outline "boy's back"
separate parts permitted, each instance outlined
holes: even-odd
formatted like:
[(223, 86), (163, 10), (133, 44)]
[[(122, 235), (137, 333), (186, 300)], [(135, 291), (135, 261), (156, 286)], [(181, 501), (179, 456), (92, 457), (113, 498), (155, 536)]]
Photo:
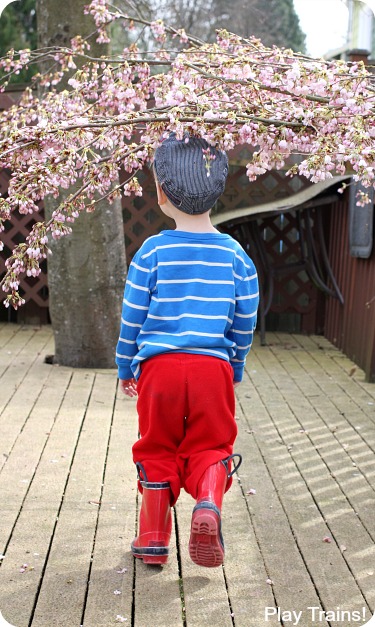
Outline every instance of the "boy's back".
[(127, 368), (123, 378), (129, 378), (130, 358), (132, 362), (132, 371), (137, 377), (140, 363), (146, 359), (170, 351), (176, 351), (209, 355), (230, 361), (240, 381), (245, 357), (251, 344), (256, 318), (258, 292), (256, 272), (253, 263), (236, 241), (228, 235), (217, 232), (209, 233), (194, 233), (175, 230), (164, 232), (147, 240), (136, 255), (130, 268), (124, 302), (128, 309), (127, 319), (123, 319), (117, 356), (118, 365)]

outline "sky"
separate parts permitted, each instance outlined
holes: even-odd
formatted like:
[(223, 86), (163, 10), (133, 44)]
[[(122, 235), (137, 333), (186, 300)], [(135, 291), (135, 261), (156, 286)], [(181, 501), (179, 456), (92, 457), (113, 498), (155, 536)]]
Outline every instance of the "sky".
[(348, 24), (348, 10), (343, 0), (294, 0), (294, 6), (300, 20), (300, 24), (302, 29), (306, 35), (306, 45), (308, 54), (312, 56), (321, 56), (330, 50), (338, 48), (345, 44)]

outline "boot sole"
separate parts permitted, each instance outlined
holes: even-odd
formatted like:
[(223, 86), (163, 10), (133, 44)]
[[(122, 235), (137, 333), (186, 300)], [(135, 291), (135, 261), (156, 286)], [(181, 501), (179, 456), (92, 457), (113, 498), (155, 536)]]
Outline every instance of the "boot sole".
[(135, 558), (143, 560), (144, 563), (147, 564), (161, 565), (166, 564), (168, 559), (168, 555), (164, 556), (138, 555), (132, 553)]
[(143, 560), (144, 563), (148, 564), (152, 564), (159, 565), (167, 563), (168, 558), (169, 554), (169, 548), (166, 546), (160, 546), (160, 543), (156, 542), (150, 542), (149, 546), (145, 547), (140, 547), (136, 546), (132, 542), (131, 549), (133, 557)]
[(220, 538), (220, 519), (214, 511), (203, 508), (193, 512), (191, 526), (191, 532), (189, 544), (189, 553), (192, 560), (195, 564), (205, 567), (218, 567), (223, 563), (224, 557), (224, 550)]

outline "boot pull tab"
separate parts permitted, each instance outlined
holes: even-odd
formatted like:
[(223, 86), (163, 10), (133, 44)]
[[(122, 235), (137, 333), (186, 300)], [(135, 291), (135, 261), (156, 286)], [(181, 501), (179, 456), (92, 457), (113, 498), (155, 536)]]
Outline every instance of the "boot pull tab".
[[(147, 476), (145, 470), (143, 466), (140, 462), (136, 462), (136, 465), (137, 473), (139, 481), (144, 482), (148, 482)], [(142, 477), (141, 475), (142, 473)]]
[[(238, 469), (240, 466), (242, 462), (242, 456), (239, 454), (235, 453), (223, 460), (221, 460), (226, 469), (227, 473), (227, 479), (231, 478)], [(237, 464), (233, 464), (233, 469), (229, 474), (228, 472), (229, 464), (230, 460), (234, 460), (234, 458), (238, 458), (238, 460)]]

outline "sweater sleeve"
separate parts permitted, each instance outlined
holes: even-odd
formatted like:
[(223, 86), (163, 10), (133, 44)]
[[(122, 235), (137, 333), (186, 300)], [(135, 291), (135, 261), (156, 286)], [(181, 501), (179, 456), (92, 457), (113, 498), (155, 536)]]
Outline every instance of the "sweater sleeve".
[(249, 353), (253, 340), (253, 334), (256, 326), (257, 318), (257, 312), (259, 301), (259, 292), (257, 272), (253, 263), (244, 252), (237, 264), (235, 271), (236, 291), (236, 300), (234, 317), (232, 326), (228, 333), (228, 337), (235, 343), (235, 354), (230, 361), (234, 371), (234, 381), (239, 383), (242, 379), (247, 355)]
[(151, 295), (151, 291), (150, 286), (151, 282), (152, 270), (142, 257), (139, 251), (130, 264), (124, 292), (121, 321), (120, 333), (116, 351), (116, 363), (118, 367), (118, 377), (121, 379), (129, 379), (135, 376), (131, 368), (131, 364), (138, 351), (137, 340), (138, 336), (143, 324), (146, 319), (149, 307)]

